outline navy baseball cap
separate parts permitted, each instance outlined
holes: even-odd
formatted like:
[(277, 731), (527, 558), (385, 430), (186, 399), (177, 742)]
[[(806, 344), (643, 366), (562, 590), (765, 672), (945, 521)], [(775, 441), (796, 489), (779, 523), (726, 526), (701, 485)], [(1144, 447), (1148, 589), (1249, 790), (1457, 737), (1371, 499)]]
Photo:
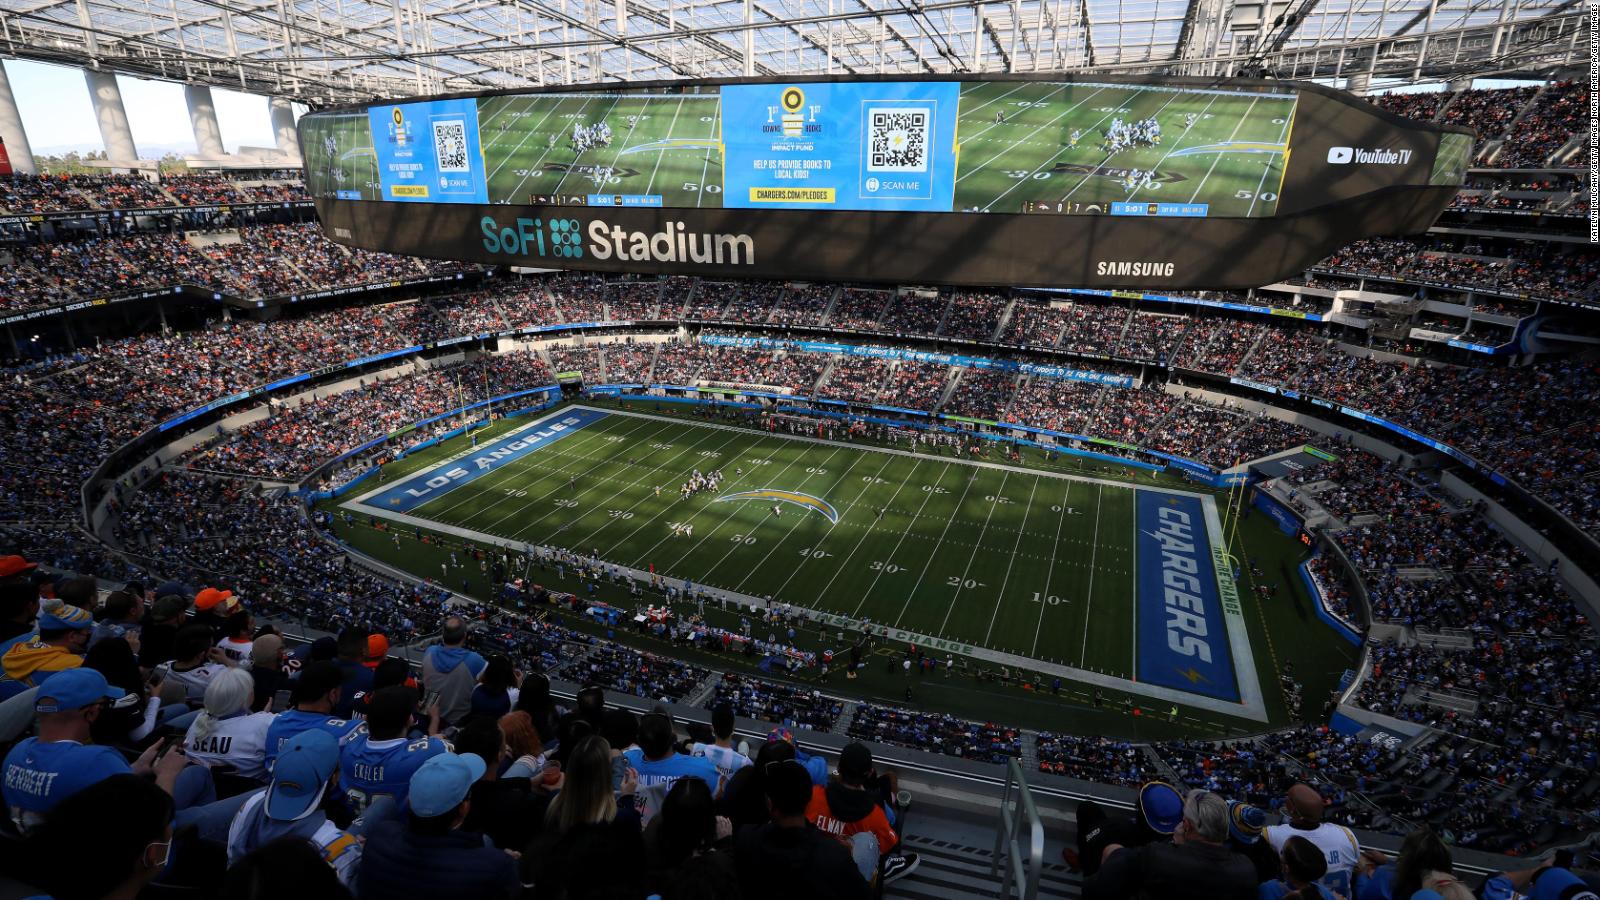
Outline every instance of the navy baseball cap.
[(110, 686), (103, 674), (96, 670), (80, 666), (59, 672), (49, 677), (38, 689), (35, 701), (35, 711), (43, 713), (62, 712), (86, 707), (108, 699), (121, 699), (125, 693), (122, 689)]
[(1236, 800), (1228, 801), (1230, 836), (1237, 842), (1246, 846), (1258, 842), (1266, 825), (1266, 817), (1264, 811), (1250, 804)]
[(430, 757), (413, 775), (410, 782), (409, 803), (412, 813), (423, 818), (430, 818), (447, 813), (459, 806), (466, 798), (473, 784), (483, 776), (486, 770), (486, 762), (475, 754), (458, 754), (446, 752)]
[(319, 804), (329, 780), (339, 766), (340, 750), (337, 739), (327, 732), (311, 729), (295, 735), (278, 755), (273, 767), (273, 777), (265, 802), (265, 811), (269, 818), (282, 821), (296, 821), (310, 814)]
[(1173, 786), (1164, 782), (1153, 781), (1145, 783), (1139, 790), (1139, 807), (1145, 821), (1153, 831), (1159, 834), (1169, 835), (1174, 833), (1183, 820), (1183, 798)]

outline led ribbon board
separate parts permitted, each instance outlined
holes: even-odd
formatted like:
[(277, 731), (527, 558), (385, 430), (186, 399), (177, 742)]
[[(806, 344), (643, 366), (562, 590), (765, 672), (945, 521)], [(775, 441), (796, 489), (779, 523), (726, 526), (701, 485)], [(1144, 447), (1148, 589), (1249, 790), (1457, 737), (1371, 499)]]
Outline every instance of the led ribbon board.
[(1472, 151), (1471, 132), (1399, 118), (1348, 94), (1316, 85), (1262, 80), (1056, 76), (1049, 79), (873, 78), (654, 83), (420, 99), (311, 113), (299, 122), (308, 185), (330, 237), (356, 247), (490, 264), (676, 274), (991, 285), (1145, 288), (1249, 288), (1296, 273), (1359, 237), (1421, 232), (1459, 189)]

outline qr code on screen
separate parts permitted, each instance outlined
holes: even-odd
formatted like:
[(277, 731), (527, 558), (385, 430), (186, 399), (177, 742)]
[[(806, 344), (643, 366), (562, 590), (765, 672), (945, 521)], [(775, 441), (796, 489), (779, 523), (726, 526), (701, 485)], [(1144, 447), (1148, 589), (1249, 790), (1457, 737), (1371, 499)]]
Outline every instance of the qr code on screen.
[(433, 133), (438, 170), (442, 172), (469, 172), (469, 168), (464, 120), (449, 120), (433, 122)]
[(922, 172), (927, 170), (927, 151), (931, 116), (929, 110), (914, 108), (876, 108), (869, 112), (867, 171), (876, 172)]

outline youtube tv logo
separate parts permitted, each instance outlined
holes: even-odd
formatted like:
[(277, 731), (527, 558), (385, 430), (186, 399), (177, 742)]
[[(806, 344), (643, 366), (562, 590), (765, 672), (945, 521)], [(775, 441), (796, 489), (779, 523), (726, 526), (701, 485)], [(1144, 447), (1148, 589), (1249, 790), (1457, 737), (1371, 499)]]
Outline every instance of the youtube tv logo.
[(1353, 157), (1353, 148), (1345, 146), (1336, 146), (1329, 148), (1327, 155), (1327, 162), (1330, 164), (1347, 164), (1351, 162)]

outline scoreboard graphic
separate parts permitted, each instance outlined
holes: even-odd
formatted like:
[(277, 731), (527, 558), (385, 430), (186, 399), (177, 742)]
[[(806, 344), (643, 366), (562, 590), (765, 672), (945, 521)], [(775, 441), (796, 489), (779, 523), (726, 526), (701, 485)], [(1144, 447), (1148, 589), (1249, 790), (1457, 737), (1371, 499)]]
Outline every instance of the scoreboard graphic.
[[(1474, 136), (1464, 129), (1402, 119), (1345, 93), (1318, 85), (1266, 80), (1056, 75), (1052, 77), (779, 79), (581, 86), (375, 104), (310, 113), (300, 121), (309, 188), (333, 237), (359, 247), (504, 265), (544, 263), (612, 271), (1054, 287), (1249, 288), (1294, 274), (1350, 240), (1424, 231), (1462, 184)], [(426, 216), (403, 213), (400, 205), (432, 207)]]
[(367, 133), (351, 128), (347, 117), (307, 116), (307, 131), (328, 158), (373, 157), (375, 185), (332, 185), (338, 173), (307, 164), (312, 182), (340, 199), (379, 199), (404, 202), (997, 213), (1270, 217), (1280, 202), (1298, 96), (1295, 92), (1078, 82), (873, 81), (726, 85), (694, 93), (620, 91), (506, 95), (373, 106), (367, 110)]

